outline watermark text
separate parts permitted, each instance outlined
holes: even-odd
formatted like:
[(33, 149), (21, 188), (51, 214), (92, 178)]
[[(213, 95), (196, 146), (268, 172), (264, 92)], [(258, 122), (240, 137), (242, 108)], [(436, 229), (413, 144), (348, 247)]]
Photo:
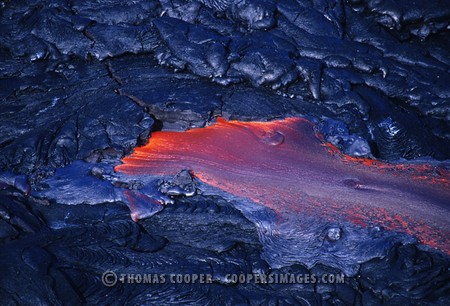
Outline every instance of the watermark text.
[[(230, 284), (246, 284), (250, 283), (259, 284), (315, 284), (319, 283), (328, 284), (344, 283), (345, 279), (343, 274), (324, 274), (320, 275), (312, 274), (278, 273), (261, 274), (253, 273), (248, 274), (226, 274), (225, 277), (217, 281)], [(101, 280), (104, 285), (110, 287), (114, 286), (119, 283), (122, 284), (183, 284), (211, 284), (214, 280), (213, 275), (209, 274), (178, 274), (174, 273), (168, 274), (136, 273), (117, 273), (113, 271), (107, 271), (102, 274)]]

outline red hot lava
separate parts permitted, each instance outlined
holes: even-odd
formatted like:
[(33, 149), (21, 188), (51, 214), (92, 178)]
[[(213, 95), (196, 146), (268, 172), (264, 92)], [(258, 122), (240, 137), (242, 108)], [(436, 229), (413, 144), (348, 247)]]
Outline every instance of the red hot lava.
[(269, 122), (252, 122), (226, 121), (219, 118), (216, 124), (203, 128), (194, 129), (183, 132), (154, 132), (147, 145), (137, 148), (132, 155), (123, 159), (123, 164), (117, 166), (115, 170), (129, 174), (175, 175), (182, 168), (191, 169), (200, 180), (234, 195), (246, 198), (272, 209), (282, 218), (290, 214), (307, 214), (332, 220), (344, 219), (361, 226), (376, 225), (414, 235), (423, 243), (450, 253), (450, 216), (448, 204), (450, 199), (449, 176), (447, 170), (425, 165), (391, 164), (365, 159), (358, 159), (340, 154), (336, 148), (324, 143), (315, 135), (312, 123), (303, 118), (290, 118)]

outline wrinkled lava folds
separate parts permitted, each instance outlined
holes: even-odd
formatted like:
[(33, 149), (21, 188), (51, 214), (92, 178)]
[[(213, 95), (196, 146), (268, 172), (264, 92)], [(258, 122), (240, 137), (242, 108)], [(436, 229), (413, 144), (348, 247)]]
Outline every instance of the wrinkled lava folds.
[(323, 143), (316, 134), (312, 123), (302, 118), (290, 118), (269, 122), (251, 122), (229, 121), (219, 118), (216, 123), (207, 127), (180, 132), (162, 131), (153, 133), (147, 145), (135, 149), (132, 155), (123, 159), (123, 164), (116, 166), (117, 171), (132, 175), (173, 175), (182, 169), (189, 169), (203, 182), (239, 197), (245, 198), (273, 210), (281, 220), (295, 214), (335, 220), (346, 220), (363, 227), (376, 226), (413, 235), (425, 244), (450, 253), (450, 221), (449, 204), (450, 194), (448, 170), (438, 166), (410, 164), (391, 164), (365, 159), (354, 159), (339, 153), (334, 147)]

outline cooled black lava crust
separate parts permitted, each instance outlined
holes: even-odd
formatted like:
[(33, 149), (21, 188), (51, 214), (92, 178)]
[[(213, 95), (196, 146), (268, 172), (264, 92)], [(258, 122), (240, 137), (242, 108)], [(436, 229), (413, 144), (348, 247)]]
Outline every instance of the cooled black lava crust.
[[(0, 188), (0, 300), (2, 305), (75, 304), (151, 304), (183, 302), (189, 304), (302, 304), (307, 305), (450, 304), (450, 260), (448, 256), (410, 244), (394, 246), (385, 257), (362, 263), (357, 275), (346, 279), (345, 284), (328, 285), (298, 284), (285, 285), (229, 284), (223, 281), (224, 274), (233, 273), (340, 273), (335, 269), (322, 264), (309, 270), (301, 265), (272, 270), (261, 257), (262, 247), (255, 226), (221, 196), (175, 197), (175, 203), (148, 219), (133, 223), (126, 204), (94, 189), (85, 194), (77, 194), (78, 182), (95, 178), (105, 183), (111, 181), (98, 169), (117, 163), (136, 146), (144, 144), (155, 130), (165, 129), (178, 130), (204, 126), (218, 116), (228, 119), (263, 120), (301, 115), (315, 121), (326, 139), (348, 154), (390, 160), (428, 158), (445, 161), (450, 158), (450, 41), (449, 36), (450, 2), (437, 0), (419, 1), (268, 0), (136, 1), (101, 0), (93, 1), (0, 1)], [(100, 282), (100, 275), (107, 270), (135, 273), (142, 272), (142, 267), (152, 267), (154, 273), (211, 273), (215, 277), (212, 285), (118, 285), (109, 289)], [(83, 160), (91, 167), (88, 172), (73, 171), (65, 181), (72, 205), (60, 204), (45, 179), (76, 160)], [(29, 190), (37, 192), (45, 190), (49, 197), (29, 197)], [(118, 184), (115, 188), (134, 188)]]

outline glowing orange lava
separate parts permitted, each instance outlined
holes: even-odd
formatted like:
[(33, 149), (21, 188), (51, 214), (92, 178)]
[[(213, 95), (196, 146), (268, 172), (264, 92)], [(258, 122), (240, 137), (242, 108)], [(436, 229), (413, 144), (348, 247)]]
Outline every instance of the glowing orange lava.
[(448, 204), (450, 198), (449, 177), (447, 170), (425, 165), (390, 164), (368, 159), (358, 159), (343, 155), (334, 146), (322, 143), (314, 133), (312, 123), (302, 118), (290, 118), (269, 122), (252, 122), (226, 121), (219, 118), (216, 124), (203, 128), (189, 130), (185, 132), (154, 132), (147, 145), (136, 149), (132, 155), (123, 159), (123, 164), (116, 167), (117, 171), (135, 175), (143, 174), (174, 175), (183, 168), (190, 169), (202, 181), (234, 195), (246, 198), (272, 209), (281, 217), (291, 214), (307, 214), (335, 220), (346, 219), (358, 225), (379, 225), (414, 235), (424, 243), (450, 253), (450, 216)]

